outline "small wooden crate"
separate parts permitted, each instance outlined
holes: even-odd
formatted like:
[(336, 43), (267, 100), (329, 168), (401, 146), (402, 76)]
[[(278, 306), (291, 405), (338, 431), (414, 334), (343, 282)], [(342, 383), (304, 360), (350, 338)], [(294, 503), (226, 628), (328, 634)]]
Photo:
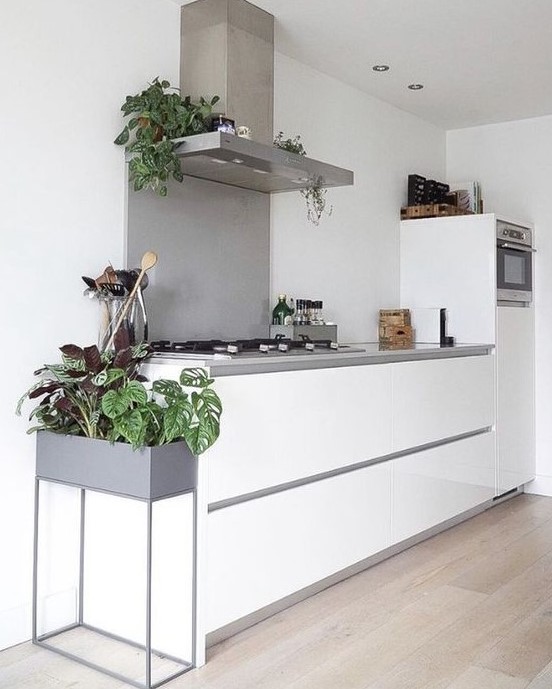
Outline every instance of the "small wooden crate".
[(413, 340), (413, 331), (411, 325), (399, 326), (384, 326), (380, 325), (379, 330), (379, 337), (380, 343), (387, 344), (411, 344)]
[(386, 326), (398, 326), (411, 325), (410, 310), (408, 309), (383, 309), (379, 311), (379, 324)]
[(413, 342), (409, 341), (389, 342), (383, 341), (379, 341), (379, 351), (396, 350), (409, 350), (413, 348)]
[(428, 204), (424, 205), (410, 206), (401, 208), (401, 219), (403, 220), (407, 219), (439, 217), (473, 214), (472, 212), (462, 209), (457, 206), (449, 204)]
[(413, 331), (411, 325), (411, 315), (409, 309), (384, 309), (379, 311), (379, 344), (388, 347), (396, 346), (400, 348), (411, 346), (413, 338)]

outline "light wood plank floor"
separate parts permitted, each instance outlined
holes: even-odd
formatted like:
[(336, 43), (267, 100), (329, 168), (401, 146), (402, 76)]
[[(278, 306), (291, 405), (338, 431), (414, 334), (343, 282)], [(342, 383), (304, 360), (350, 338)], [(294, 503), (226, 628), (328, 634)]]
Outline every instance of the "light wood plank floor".
[[(167, 684), (172, 689), (552, 689), (552, 498), (524, 495), (496, 507), (327, 590), (210, 649), (207, 665)], [(0, 653), (0, 687), (23, 689), (118, 689), (129, 686), (30, 644), (23, 644)]]

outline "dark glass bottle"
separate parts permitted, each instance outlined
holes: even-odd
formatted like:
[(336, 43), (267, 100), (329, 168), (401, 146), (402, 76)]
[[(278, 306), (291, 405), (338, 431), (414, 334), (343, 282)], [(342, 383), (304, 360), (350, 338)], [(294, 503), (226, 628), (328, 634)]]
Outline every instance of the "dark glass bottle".
[(291, 318), (293, 311), (288, 305), (286, 301), (286, 294), (280, 294), (278, 298), (278, 303), (273, 310), (272, 315), (272, 321), (273, 325), (286, 325), (291, 322)]

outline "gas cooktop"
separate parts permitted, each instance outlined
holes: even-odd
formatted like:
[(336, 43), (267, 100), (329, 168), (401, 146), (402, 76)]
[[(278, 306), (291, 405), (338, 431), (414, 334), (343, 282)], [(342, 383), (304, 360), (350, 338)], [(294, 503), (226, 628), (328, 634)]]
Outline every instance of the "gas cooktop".
[(230, 358), (246, 356), (300, 354), (325, 353), (342, 351), (362, 351), (327, 340), (312, 340), (306, 336), (299, 340), (291, 340), (281, 336), (275, 338), (264, 338), (228, 341), (224, 340), (202, 340), (180, 341), (159, 340), (150, 343), (154, 351), (153, 356), (164, 356), (188, 358), (207, 358), (219, 357)]

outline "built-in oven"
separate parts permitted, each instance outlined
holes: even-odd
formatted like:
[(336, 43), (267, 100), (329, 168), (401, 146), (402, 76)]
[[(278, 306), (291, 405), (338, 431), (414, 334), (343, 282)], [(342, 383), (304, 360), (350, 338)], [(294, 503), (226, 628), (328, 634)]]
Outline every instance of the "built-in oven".
[(497, 299), (499, 304), (511, 304), (522, 305), (531, 303), (533, 296), (533, 255), (535, 251), (533, 244), (533, 235), (531, 229), (498, 220), (497, 225)]

